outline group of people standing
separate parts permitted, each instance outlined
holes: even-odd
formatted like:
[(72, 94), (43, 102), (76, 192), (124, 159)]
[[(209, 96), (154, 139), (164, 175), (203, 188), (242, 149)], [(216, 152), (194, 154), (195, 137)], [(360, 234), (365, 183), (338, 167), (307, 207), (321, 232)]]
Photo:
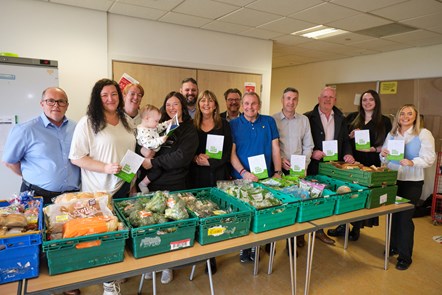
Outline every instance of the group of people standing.
[[(260, 114), (261, 98), (256, 92), (241, 93), (237, 88), (228, 89), (224, 94), (227, 110), (220, 114), (220, 104), (215, 94), (208, 90), (199, 92), (196, 80), (189, 78), (182, 81), (180, 91), (173, 91), (167, 94), (160, 108), (146, 106), (139, 110), (144, 91), (140, 84), (128, 84), (122, 92), (117, 82), (107, 79), (98, 80), (93, 87), (86, 114), (77, 124), (65, 116), (69, 103), (68, 96), (62, 88), (54, 87), (44, 90), (40, 103), (43, 112), (39, 117), (15, 126), (8, 137), (3, 154), (3, 163), (23, 179), (21, 191), (34, 190), (36, 194), (43, 196), (46, 204), (51, 203), (51, 198), (65, 192), (78, 191), (107, 191), (115, 198), (127, 197), (140, 188), (150, 191), (167, 190), (171, 191), (216, 186), (217, 180), (236, 179), (259, 180), (249, 167), (249, 158), (263, 154), (269, 177), (279, 177), (290, 172), (290, 155), (305, 155), (308, 176), (317, 174), (319, 164), (325, 155), (322, 144), (326, 140), (338, 140), (338, 160), (350, 163), (358, 161), (367, 166), (385, 164), (390, 168), (398, 171), (398, 195), (410, 199), (414, 205), (419, 200), (424, 178), (423, 169), (432, 165), (435, 159), (434, 140), (430, 132), (421, 126), (417, 109), (411, 105), (406, 105), (399, 110), (392, 125), (389, 119), (381, 114), (381, 102), (378, 93), (370, 89), (361, 95), (358, 111), (346, 117), (336, 106), (336, 89), (325, 86), (318, 98), (318, 103), (313, 110), (303, 115), (296, 112), (300, 93), (294, 88), (289, 87), (283, 91), (281, 112), (270, 116)], [(390, 255), (399, 254), (397, 269), (407, 269), (411, 262), (414, 226), (412, 220), (413, 210), (394, 214)], [(115, 176), (122, 168), (119, 164), (127, 150), (135, 151), (145, 157), (137, 178), (137, 183), (130, 184)], [(405, 139), (405, 159), (398, 162), (387, 160), (388, 151), (387, 144), (390, 139)], [(210, 158), (206, 153), (206, 144), (209, 135), (223, 136), (222, 158), (218, 159)], [(354, 130), (369, 129), (371, 148), (363, 151), (356, 151), (354, 141)], [(177, 117), (180, 125), (170, 136), (160, 136), (158, 126)], [(368, 220), (354, 224), (349, 239), (358, 240), (360, 227), (377, 225), (378, 220)], [(137, 126), (147, 128), (146, 134), (152, 137), (147, 146), (136, 135)], [(113, 281), (104, 284), (104, 295), (118, 294), (118, 289)], [(254, 259), (254, 252), (246, 248), (239, 256), (242, 262)], [(169, 283), (173, 278), (173, 270), (163, 270), (161, 283)], [(328, 244), (336, 242), (321, 231), (315, 237)], [(328, 231), (329, 236), (339, 236), (345, 234), (343, 226)], [(216, 272), (216, 261), (213, 257), (211, 261), (212, 273)], [(299, 238), (297, 246), (303, 246), (305, 239)], [(79, 290), (74, 290), (67, 294), (79, 294)]]

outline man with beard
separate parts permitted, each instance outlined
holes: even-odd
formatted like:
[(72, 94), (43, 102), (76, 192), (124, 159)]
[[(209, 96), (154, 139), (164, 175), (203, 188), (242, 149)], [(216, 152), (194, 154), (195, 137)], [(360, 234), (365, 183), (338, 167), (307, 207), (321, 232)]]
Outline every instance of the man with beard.
[(196, 102), (198, 94), (198, 85), (196, 80), (192, 78), (187, 78), (182, 81), (182, 85), (180, 89), (180, 93), (183, 94), (186, 99), (187, 103), (187, 107), (189, 114), (193, 120), (195, 114), (196, 108)]
[(226, 104), (227, 111), (220, 113), (221, 118), (225, 119), (229, 122), (234, 119), (240, 116), (240, 103), (242, 94), (241, 93), (237, 88), (229, 88), (224, 94)]

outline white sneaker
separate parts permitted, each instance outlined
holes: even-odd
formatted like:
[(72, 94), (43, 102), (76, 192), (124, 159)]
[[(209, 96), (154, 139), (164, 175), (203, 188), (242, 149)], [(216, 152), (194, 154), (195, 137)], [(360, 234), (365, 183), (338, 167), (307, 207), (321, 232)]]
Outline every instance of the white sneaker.
[(144, 274), (144, 279), (147, 280), (151, 280), (153, 277), (153, 272), (148, 272)]
[(170, 283), (173, 279), (173, 271), (170, 269), (166, 269), (162, 271), (161, 282), (162, 284), (166, 284)]
[(113, 282), (107, 282), (103, 283), (103, 286), (104, 290), (103, 295), (120, 295), (120, 288), (119, 284), (115, 283), (115, 281), (111, 281)]

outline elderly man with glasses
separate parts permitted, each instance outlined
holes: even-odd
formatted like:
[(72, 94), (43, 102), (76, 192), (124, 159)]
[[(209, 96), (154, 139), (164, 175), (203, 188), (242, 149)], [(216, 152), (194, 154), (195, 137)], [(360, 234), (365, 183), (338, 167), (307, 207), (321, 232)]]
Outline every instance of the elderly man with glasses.
[(45, 204), (52, 203), (51, 199), (65, 192), (79, 191), (80, 182), (80, 169), (71, 163), (68, 157), (72, 138), (76, 123), (65, 116), (69, 104), (67, 95), (63, 89), (56, 87), (51, 87), (43, 91), (42, 98), (40, 102), (43, 112), (40, 116), (23, 123), (14, 126), (9, 135), (5, 144), (2, 159), (5, 165), (23, 179), (20, 191), (34, 191), (35, 195), (42, 196)]

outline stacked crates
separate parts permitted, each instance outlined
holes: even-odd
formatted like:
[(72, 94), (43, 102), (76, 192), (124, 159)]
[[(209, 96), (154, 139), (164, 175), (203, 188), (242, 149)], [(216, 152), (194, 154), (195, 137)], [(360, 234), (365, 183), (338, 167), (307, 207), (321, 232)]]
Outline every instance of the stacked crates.
[(395, 201), (397, 190), (396, 182), (397, 176), (397, 171), (388, 170), (390, 171), (376, 172), (366, 171), (355, 168), (356, 169), (340, 169), (329, 163), (322, 162), (319, 166), (319, 174), (326, 175), (337, 179), (367, 187), (369, 190), (369, 194), (366, 203), (365, 208), (375, 208), (384, 205), (393, 204)]
[[(34, 198), (40, 200), (39, 216), (38, 221), (38, 229), (35, 231), (30, 231), (25, 233), (5, 236), (0, 238), (0, 284), (36, 277), (39, 275), (39, 266), (40, 246), (42, 242), (41, 231), (43, 227), (43, 216), (42, 212), (43, 200), (40, 198)], [(9, 205), (9, 203), (5, 201), (0, 201), (0, 207), (4, 207)]]

